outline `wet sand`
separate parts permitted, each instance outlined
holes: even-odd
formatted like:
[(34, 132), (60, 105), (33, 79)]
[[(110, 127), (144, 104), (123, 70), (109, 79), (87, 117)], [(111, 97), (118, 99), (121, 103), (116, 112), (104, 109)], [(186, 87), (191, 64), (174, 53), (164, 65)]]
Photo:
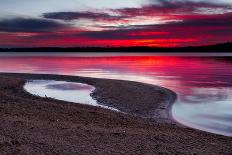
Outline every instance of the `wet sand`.
[[(151, 85), (134, 82), (124, 81), (65, 76), (51, 75), (11, 74), (7, 74), (1, 73), (0, 79), (0, 154), (232, 154), (232, 138), (212, 134), (187, 128), (176, 124), (171, 119), (169, 112), (169, 108), (176, 98), (175, 93), (167, 89)], [(48, 98), (42, 98), (31, 95), (23, 90), (24, 83), (29, 79), (57, 80), (86, 83), (95, 86), (96, 90), (91, 94), (95, 99), (102, 104), (116, 108), (128, 114), (120, 113), (109, 110), (91, 106), (60, 101)]]

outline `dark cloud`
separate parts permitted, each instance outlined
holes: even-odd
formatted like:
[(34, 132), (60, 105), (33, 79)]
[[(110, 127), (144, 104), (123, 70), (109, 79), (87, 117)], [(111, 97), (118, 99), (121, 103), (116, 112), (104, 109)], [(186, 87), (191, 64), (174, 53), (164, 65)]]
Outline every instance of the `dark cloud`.
[[(189, 1), (165, 0), (151, 0), (152, 4), (143, 6), (136, 8), (130, 8), (112, 9), (108, 10), (118, 15), (111, 15), (103, 11), (104, 12), (97, 12), (93, 11), (81, 12), (75, 11), (77, 12), (55, 12), (45, 13), (41, 16), (48, 19), (70, 20), (87, 19), (95, 20), (96, 21), (100, 20), (107, 21), (113, 21), (126, 19), (131, 17), (142, 16), (158, 16), (162, 15), (166, 16), (170, 14), (187, 14), (192, 13), (200, 8), (209, 8), (214, 9), (218, 8), (223, 9), (232, 9), (232, 6), (230, 6), (223, 4), (218, 4), (210, 2), (199, 2)], [(152, 3), (155, 2), (157, 3)]]
[[(33, 42), (36, 44), (44, 41), (44, 45), (54, 45), (54, 44), (67, 46), (71, 45), (102, 46), (108, 45), (109, 46), (123, 46), (125, 44), (129, 46), (138, 45), (154, 44), (158, 42), (165, 43), (162, 45), (174, 44), (182, 46), (185, 45), (196, 45), (214, 43), (232, 40), (232, 13), (226, 13), (232, 6), (221, 4), (216, 4), (209, 1), (201, 2), (194, 2), (191, 0), (156, 0), (156, 3), (136, 8), (127, 8), (104, 10), (101, 12), (92, 11), (84, 12), (52, 12), (43, 14), (41, 19), (31, 19), (19, 18), (4, 20), (0, 20), (0, 31), (9, 32), (39, 32), (35, 35), (20, 37), (26, 42)], [(100, 31), (95, 31), (87, 26), (83, 31), (81, 27), (72, 27), (67, 24), (59, 23), (56, 19), (68, 23), (72, 20), (87, 19), (92, 20), (88, 22), (95, 28), (100, 28)], [(19, 42), (20, 38), (16, 35), (11, 37), (12, 42)], [(205, 10), (215, 11), (209, 14), (203, 10)], [(5, 40), (9, 40), (10, 36), (6, 34)], [(157, 21), (156, 17), (159, 17), (161, 22)], [(200, 7), (205, 9), (199, 11)], [(63, 29), (68, 31), (60, 31)], [(98, 23), (99, 20), (103, 23)], [(147, 19), (145, 23), (144, 19)], [(106, 12), (111, 12), (110, 14)]]
[(65, 24), (54, 21), (43, 19), (25, 18), (14, 18), (12, 19), (4, 19), (0, 20), (0, 31), (3, 32), (49, 32), (58, 30), (70, 27), (70, 25)]
[[(194, 20), (191, 18), (201, 18), (201, 16), (207, 15), (207, 12), (204, 12), (204, 10), (198, 10), (201, 8), (207, 9), (211, 9), (210, 11), (216, 10), (214, 13), (209, 15), (219, 14), (219, 15), (224, 13), (218, 13), (216, 9), (227, 12), (230, 8), (232, 11), (232, 6), (227, 5), (223, 4), (218, 4), (210, 2), (198, 2), (189, 0), (183, 1), (185, 0), (171, 0), (173, 1), (167, 0), (150, 0), (153, 2), (157, 2), (150, 5), (143, 6), (136, 8), (129, 8), (113, 9), (107, 10), (116, 15), (109, 14), (103, 11), (104, 12), (96, 12), (92, 11), (82, 12), (55, 12), (45, 13), (41, 16), (48, 19), (70, 20), (89, 19), (95, 21), (101, 21), (107, 23), (111, 22), (120, 23), (119, 26), (112, 26), (112, 28), (120, 28), (125, 29), (134, 27), (130, 24), (130, 20), (135, 17), (141, 17), (139, 16), (146, 17), (160, 17), (168, 21), (163, 24), (169, 24), (168, 20), (172, 21), (175, 20), (187, 20), (183, 22), (186, 24), (195, 24), (199, 21), (199, 25), (202, 24), (206, 25), (207, 24), (211, 24), (210, 21), (206, 21), (195, 19)], [(100, 25), (96, 25), (96, 27), (100, 27)], [(192, 16), (186, 16), (190, 14)], [(190, 17), (190, 20), (186, 19)], [(140, 27), (144, 27), (141, 24)], [(105, 26), (109, 29), (110, 27)], [(195, 12), (198, 11), (198, 13)]]
[(106, 13), (87, 12), (52, 12), (50, 13), (45, 13), (42, 15), (44, 18), (51, 19), (68, 20), (74, 20), (83, 19), (100, 20), (104, 20), (102, 21), (108, 20), (106, 21), (118, 20), (124, 18), (121, 16), (113, 16)]
[(144, 26), (138, 25), (131, 25), (126, 29), (119, 28), (115, 30), (99, 31), (95, 31), (83, 32), (75, 35), (75, 36), (86, 38), (105, 40), (115, 40), (126, 39), (130, 40), (137, 39), (165, 39), (180, 38), (178, 39), (193, 38), (202, 39), (205, 37), (206, 41), (212, 41), (223, 38), (226, 39), (231, 38), (232, 30), (232, 13), (226, 13), (228, 14), (214, 15), (208, 15), (200, 16), (202, 15), (191, 17), (181, 17), (183, 20), (180, 22), (173, 22), (165, 24), (143, 25)]
[(83, 39), (96, 40), (132, 40), (139, 39), (143, 40), (150, 39), (156, 40), (157, 39), (170, 39), (174, 38), (179, 39), (191, 38), (204, 39), (204, 37), (206, 41), (212, 41), (223, 38), (231, 38), (232, 30), (232, 13), (226, 13), (228, 14), (214, 15), (208, 15), (186, 16), (181, 16), (182, 22), (172, 22), (164, 24), (142, 25), (130, 25), (125, 28), (119, 27), (109, 27), (113, 30), (91, 31), (78, 32), (62, 33), (64, 34), (56, 33), (51, 33), (43, 35), (37, 36), (33, 36), (33, 38), (53, 39), (64, 38), (62, 39), (69, 38), (78, 38), (79, 40)]
[(203, 2), (183, 1), (177, 1), (163, 0), (159, 0), (158, 3), (154, 4), (143, 6), (139, 8), (125, 8), (113, 10), (111, 11), (114, 11), (124, 16), (132, 16), (130, 17), (137, 16), (167, 16), (171, 14), (193, 14), (197, 12), (195, 11), (200, 11), (197, 9), (201, 8), (216, 9), (228, 10), (226, 9), (232, 9), (232, 6), (230, 6), (223, 4), (218, 4), (207, 2)]
[(158, 4), (157, 6), (161, 8), (175, 9), (194, 10), (196, 8), (202, 7), (207, 8), (228, 8), (229, 6), (225, 4), (220, 3), (219, 5), (219, 3), (215, 3), (211, 1), (212, 2), (208, 1), (200, 1), (184, 0), (157, 0), (155, 1), (159, 3)]
[(182, 15), (172, 16), (173, 19), (177, 19), (181, 21), (175, 22), (177, 21), (169, 22), (162, 24), (141, 25), (137, 25), (117, 26), (103, 26), (103, 28), (107, 28), (124, 30), (137, 29), (141, 31), (146, 30), (155, 29), (160, 31), (161, 30), (168, 30), (171, 28), (176, 28), (183, 29), (184, 31), (185, 28), (192, 27), (197, 29), (206, 27), (210, 27), (215, 29), (216, 30), (218, 28), (224, 28), (228, 30), (228, 28), (232, 29), (232, 13), (224, 13), (226, 14), (207, 15)]
[(201, 27), (205, 26), (216, 27), (232, 27), (232, 13), (228, 13), (224, 14), (210, 15), (199, 15), (197, 18), (196, 16), (192, 18), (191, 17), (187, 17), (183, 18), (183, 22), (176, 24), (176, 26), (184, 26)]

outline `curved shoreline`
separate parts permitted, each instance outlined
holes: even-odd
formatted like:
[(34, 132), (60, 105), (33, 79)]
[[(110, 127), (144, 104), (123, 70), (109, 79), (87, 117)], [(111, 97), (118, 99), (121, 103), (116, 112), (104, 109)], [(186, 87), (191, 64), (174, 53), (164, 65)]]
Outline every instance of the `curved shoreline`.
[[(157, 154), (230, 154), (232, 151), (232, 138), (212, 134), (178, 126), (159, 116), (167, 111), (171, 104), (166, 104), (173, 102), (176, 98), (175, 94), (167, 89), (142, 83), (128, 81), (99, 79), (81, 77), (54, 75), (16, 74), (4, 73), (0, 73), (0, 135), (0, 154), (4, 153), (25, 154), (50, 154), (54, 153), (63, 154), (67, 153), (74, 154)], [(127, 115), (104, 109), (85, 105), (69, 103), (48, 98), (42, 98), (31, 95), (27, 93), (23, 90), (23, 86), (26, 79), (48, 79), (87, 83), (96, 87), (96, 91), (92, 95), (103, 104), (110, 105), (119, 108), (132, 115)], [(141, 111), (141, 101), (144, 101), (144, 107)], [(158, 113), (156, 117), (149, 119), (154, 113)], [(153, 103), (162, 103), (157, 105), (153, 105)], [(144, 116), (144, 118), (133, 116)], [(148, 109), (153, 107), (155, 110)], [(148, 116), (144, 114), (148, 112)]]
[(104, 79), (84, 77), (74, 76), (59, 75), (41, 74), (28, 74), (0, 73), (2, 75), (13, 77), (20, 78), (26, 82), (28, 80), (56, 80), (58, 81), (63, 80), (69, 82), (79, 82), (88, 84), (93, 86), (96, 88), (91, 95), (99, 104), (115, 108), (126, 114), (132, 115), (133, 116), (137, 116), (145, 118), (152, 118), (160, 122), (170, 122), (174, 123), (171, 117), (170, 108), (175, 101), (177, 96), (176, 96), (175, 92), (163, 87), (137, 82), (120, 80)]

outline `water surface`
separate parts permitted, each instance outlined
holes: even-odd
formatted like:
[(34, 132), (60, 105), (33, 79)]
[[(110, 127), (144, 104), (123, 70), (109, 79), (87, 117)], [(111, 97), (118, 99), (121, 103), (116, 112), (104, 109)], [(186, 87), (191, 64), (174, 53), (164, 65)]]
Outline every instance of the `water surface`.
[(34, 95), (42, 97), (47, 97), (56, 99), (69, 102), (84, 104), (94, 106), (96, 106), (113, 110), (117, 111), (119, 110), (109, 107), (98, 104), (91, 96), (91, 94), (95, 89), (95, 87), (86, 84), (80, 83), (62, 81), (46, 80), (31, 80), (25, 83), (24, 89), (28, 92)]
[(184, 56), (156, 56), (147, 54), (140, 56), (131, 54), (122, 56), (112, 54), (108, 55), (100, 54), (97, 55), (91, 54), (84, 57), (76, 54), (66, 56), (64, 52), (62, 56), (45, 55), (41, 54), (38, 56), (33, 55), (29, 56), (14, 56), (14, 57), (5, 55), (0, 57), (0, 72), (40, 73), (60, 74), (102, 78), (121, 79), (126, 80), (137, 81), (162, 86), (170, 89), (174, 91), (178, 94), (178, 99), (172, 108), (172, 114), (174, 119), (180, 123), (193, 128), (224, 135), (232, 136), (232, 64), (231, 57), (208, 57), (208, 55), (196, 56), (197, 54), (190, 57)]

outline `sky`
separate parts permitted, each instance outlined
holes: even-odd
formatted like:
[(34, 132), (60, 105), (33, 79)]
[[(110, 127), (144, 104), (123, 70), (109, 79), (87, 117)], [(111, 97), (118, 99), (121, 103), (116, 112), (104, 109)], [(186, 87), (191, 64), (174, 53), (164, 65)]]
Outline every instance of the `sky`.
[(0, 2), (0, 47), (94, 47), (111, 47), (134, 46), (152, 46), (170, 47), (183, 46), (196, 46), (214, 44), (228, 42), (232, 42), (232, 0), (137, 0), (58, 0), (8, 0)]

